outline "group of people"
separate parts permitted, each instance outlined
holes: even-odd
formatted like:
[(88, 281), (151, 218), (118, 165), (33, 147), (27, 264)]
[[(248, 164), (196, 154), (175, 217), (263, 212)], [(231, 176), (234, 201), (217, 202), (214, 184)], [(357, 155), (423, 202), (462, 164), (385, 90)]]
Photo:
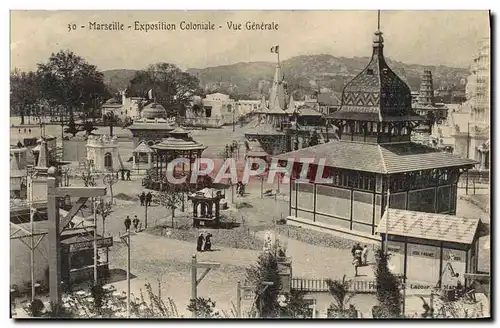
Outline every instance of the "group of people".
[(128, 233), (130, 230), (131, 224), (133, 224), (136, 233), (140, 228), (140, 221), (137, 216), (138, 215), (135, 215), (133, 220), (132, 221), (128, 215), (124, 221), (125, 229)]
[[(19, 127), (18, 132), (20, 134), (21, 134), (21, 130)], [(31, 130), (29, 127), (28, 132), (30, 134), (31, 134)], [(24, 128), (24, 133), (26, 133), (26, 128)]]
[(151, 192), (148, 192), (147, 195), (144, 191), (140, 194), (139, 199), (140, 197), (140, 205), (143, 206), (151, 206), (152, 196)]
[(365, 244), (363, 248), (358, 242), (357, 244), (352, 247), (351, 251), (353, 258), (353, 264), (355, 268), (355, 276), (358, 276), (358, 270), (357, 272), (358, 267), (365, 265), (367, 265), (368, 248)]
[(201, 252), (206, 251), (210, 251), (212, 250), (212, 246), (211, 239), (212, 235), (211, 233), (207, 233), (205, 237), (203, 233), (200, 233), (200, 234), (197, 240), (197, 251)]

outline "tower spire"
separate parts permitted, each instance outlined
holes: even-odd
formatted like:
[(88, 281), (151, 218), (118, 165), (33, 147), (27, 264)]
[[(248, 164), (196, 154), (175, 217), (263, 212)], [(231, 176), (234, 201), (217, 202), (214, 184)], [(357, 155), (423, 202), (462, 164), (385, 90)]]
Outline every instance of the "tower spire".
[(377, 25), (377, 30), (380, 31), (380, 10), (378, 10), (377, 13), (378, 18)]

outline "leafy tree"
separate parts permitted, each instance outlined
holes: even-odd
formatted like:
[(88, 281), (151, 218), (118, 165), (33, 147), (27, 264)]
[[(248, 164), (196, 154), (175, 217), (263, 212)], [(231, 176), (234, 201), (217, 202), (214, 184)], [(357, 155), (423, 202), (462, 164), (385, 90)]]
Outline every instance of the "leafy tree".
[(62, 50), (51, 55), (46, 63), (38, 64), (38, 73), (41, 79), (41, 90), (45, 98), (49, 100), (56, 105), (62, 106), (69, 114), (72, 119), (74, 110), (83, 107), (84, 111), (92, 108), (96, 98), (106, 96), (107, 90), (103, 80), (103, 74), (97, 70), (97, 67), (88, 63), (81, 57), (69, 51)]
[(315, 146), (319, 144), (320, 143), (319, 136), (318, 132), (314, 130), (309, 141), (309, 147)]
[(178, 114), (185, 117), (185, 111), (191, 104), (192, 97), (196, 94), (200, 94), (202, 91), (200, 87), (198, 78), (180, 70), (177, 66), (169, 63), (157, 63), (159, 64), (150, 65), (146, 70), (138, 71), (135, 76), (130, 82), (128, 90), (136, 96), (145, 96), (149, 90), (153, 91), (154, 100), (163, 106), (171, 114)]
[(330, 293), (333, 297), (334, 301), (328, 309), (329, 316), (340, 318), (348, 318), (352, 317), (352, 310), (346, 306), (355, 294), (350, 291), (350, 287), (351, 281), (346, 279), (345, 274), (342, 279), (333, 280), (329, 279), (326, 282)]
[[(278, 303), (278, 298), (281, 287), (281, 280), (278, 271), (278, 264), (277, 257), (271, 252), (261, 253), (258, 259), (257, 265), (253, 265), (246, 269), (246, 278), (247, 284), (254, 285), (255, 289), (256, 299), (255, 303), (259, 313), (259, 317), (264, 318), (279, 317), (280, 307)], [(272, 285), (266, 285), (266, 283), (272, 283)]]
[(171, 210), (171, 227), (174, 228), (174, 223), (175, 211), (178, 207), (178, 203), (182, 201), (181, 195), (179, 191), (173, 188), (169, 188), (167, 185), (167, 188), (159, 193), (158, 196), (158, 200), (159, 204)]
[(101, 216), (102, 220), (102, 233), (104, 237), (105, 231), (105, 222), (108, 216), (113, 212), (112, 207), (112, 203), (110, 202), (105, 202), (101, 201), (100, 203), (96, 205), (96, 208), (97, 214)]
[(209, 298), (207, 299), (199, 297), (198, 298), (189, 300), (191, 301), (187, 308), (188, 311), (195, 312), (197, 318), (221, 318), (220, 314), (215, 308), (216, 303)]
[(41, 91), (40, 86), (41, 80), (39, 75), (34, 72), (23, 72), (17, 69), (16, 69), (10, 73), (10, 102), (11, 110), (14, 110), (14, 113), (21, 116), (21, 124), (25, 124), (24, 119), (25, 115), (31, 114), (32, 109), (38, 107), (41, 97)]
[(88, 120), (87, 119), (79, 128), (79, 130), (84, 131), (86, 131), (85, 132), (87, 136), (91, 135), (94, 130), (98, 130), (97, 129), (92, 121)]
[(284, 294), (284, 306), (281, 306), (281, 303), (279, 318), (312, 318), (312, 310), (310, 307), (310, 305), (305, 298), (306, 292), (301, 291), (297, 290), (291, 290), (290, 293)]
[(45, 307), (44, 303), (40, 300), (41, 299), (36, 298), (28, 305), (27, 309), (30, 316), (35, 317), (41, 317), (43, 314)]
[(120, 120), (118, 116), (113, 112), (108, 112), (103, 116), (104, 122), (104, 124), (108, 126), (110, 131), (110, 135), (112, 138), (113, 134), (113, 128), (119, 124)]
[(377, 249), (375, 253), (376, 261), (375, 275), (376, 277), (376, 286), (377, 290), (376, 294), (379, 305), (377, 316), (388, 318), (397, 318), (401, 316), (402, 296), (400, 291), (401, 289), (401, 281), (388, 269), (388, 262), (390, 255), (385, 253), (382, 249)]
[(432, 131), (432, 127), (436, 121), (435, 113), (431, 110), (429, 110), (426, 115), (427, 121), (429, 126), (429, 130)]

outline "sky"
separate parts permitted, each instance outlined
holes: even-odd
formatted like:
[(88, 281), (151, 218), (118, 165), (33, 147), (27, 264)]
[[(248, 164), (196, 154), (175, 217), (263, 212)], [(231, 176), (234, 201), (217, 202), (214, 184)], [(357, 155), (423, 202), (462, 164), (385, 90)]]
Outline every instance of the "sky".
[[(280, 45), (280, 60), (303, 54), (330, 54), (335, 56), (356, 57), (370, 56), (373, 34), (377, 27), (377, 11), (118, 11), (11, 11), (10, 37), (11, 53), (11, 69), (34, 70), (38, 63), (47, 61), (51, 53), (64, 49), (71, 50), (101, 70), (118, 69), (141, 69), (158, 62), (168, 62), (178, 65), (181, 69), (209, 67), (255, 61), (274, 61), (276, 56), (269, 52), (272, 45)], [(490, 36), (489, 15), (488, 11), (381, 11), (381, 27), (385, 41), (385, 56), (409, 64), (442, 65), (465, 68), (469, 66), (481, 40)], [(278, 23), (278, 30), (267, 31), (229, 30), (227, 26), (229, 22), (244, 24), (248, 22)], [(167, 22), (176, 25), (177, 31), (151, 31), (147, 33), (133, 30), (135, 20), (142, 23)], [(180, 31), (181, 21), (192, 22), (213, 22), (216, 26), (216, 31)], [(101, 31), (89, 30), (89, 22), (106, 23), (119, 22), (125, 25), (125, 31)], [(76, 24), (77, 30), (69, 31), (68, 24)]]

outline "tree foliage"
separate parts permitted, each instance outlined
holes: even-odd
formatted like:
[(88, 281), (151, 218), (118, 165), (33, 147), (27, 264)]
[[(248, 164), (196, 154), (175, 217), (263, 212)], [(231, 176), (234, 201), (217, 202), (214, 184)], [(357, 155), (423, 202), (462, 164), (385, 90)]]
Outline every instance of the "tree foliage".
[(388, 269), (388, 263), (390, 255), (385, 253), (382, 249), (377, 249), (375, 253), (376, 261), (375, 275), (376, 277), (376, 286), (377, 290), (376, 294), (379, 305), (377, 316), (379, 317), (392, 318), (396, 318), (401, 317), (402, 304), (401, 283), (399, 279)]
[(98, 130), (97, 129), (94, 124), (91, 120), (86, 120), (79, 126), (79, 130), (82, 131), (84, 131), (87, 136), (91, 135), (94, 130)]
[(320, 137), (317, 131), (315, 129), (312, 134), (310, 139), (309, 142), (308, 146), (310, 147), (318, 145), (320, 142)]
[(68, 133), (75, 137), (76, 135), (80, 130), (80, 129), (76, 123), (73, 116), (70, 116), (68, 123), (68, 127), (64, 128), (64, 133)]
[(40, 84), (40, 76), (34, 72), (24, 72), (14, 68), (10, 75), (10, 104), (11, 114), (16, 114), (21, 116), (21, 124), (24, 124), (24, 116), (30, 114), (34, 108), (40, 104), (41, 93)]
[(159, 64), (150, 65), (146, 70), (138, 71), (135, 76), (130, 82), (128, 89), (132, 95), (143, 97), (146, 96), (149, 90), (153, 91), (154, 101), (162, 105), (166, 109), (169, 114), (173, 115), (178, 114), (184, 117), (186, 109), (190, 106), (193, 95), (202, 93), (198, 78), (183, 71), (173, 64), (167, 63), (157, 63)]
[(119, 125), (120, 121), (120, 119), (115, 113), (110, 111), (111, 112), (108, 112), (103, 116), (104, 124), (108, 126), (110, 131), (110, 135), (112, 138), (113, 134), (113, 129), (114, 127)]
[(326, 280), (327, 285), (330, 293), (334, 298), (334, 302), (329, 306), (328, 311), (330, 316), (337, 318), (352, 318), (353, 313), (352, 308), (347, 306), (352, 298), (355, 294), (350, 291), (350, 287), (351, 281), (346, 279), (345, 274), (342, 279), (331, 280), (331, 279)]
[(198, 298), (190, 300), (190, 303), (187, 308), (190, 312), (195, 312), (197, 318), (221, 318), (220, 312), (215, 309), (216, 304), (215, 302), (209, 298), (207, 299), (199, 297)]
[[(255, 302), (260, 318), (267, 318), (278, 317), (280, 312), (280, 307), (278, 303), (278, 298), (281, 287), (281, 280), (278, 271), (278, 263), (277, 258), (272, 252), (265, 252), (260, 255), (256, 265), (253, 265), (246, 269), (246, 278), (247, 284), (255, 286), (256, 301)], [(264, 291), (265, 284), (270, 282), (273, 285), (267, 285)]]
[(43, 96), (53, 104), (62, 106), (73, 117), (73, 110), (82, 108), (86, 111), (92, 108), (96, 99), (107, 95), (107, 90), (103, 80), (103, 74), (97, 70), (97, 67), (88, 63), (81, 57), (70, 51), (62, 50), (57, 53), (52, 53), (47, 62), (38, 64), (38, 69), (37, 73), (40, 77), (41, 84), (40, 85)]

